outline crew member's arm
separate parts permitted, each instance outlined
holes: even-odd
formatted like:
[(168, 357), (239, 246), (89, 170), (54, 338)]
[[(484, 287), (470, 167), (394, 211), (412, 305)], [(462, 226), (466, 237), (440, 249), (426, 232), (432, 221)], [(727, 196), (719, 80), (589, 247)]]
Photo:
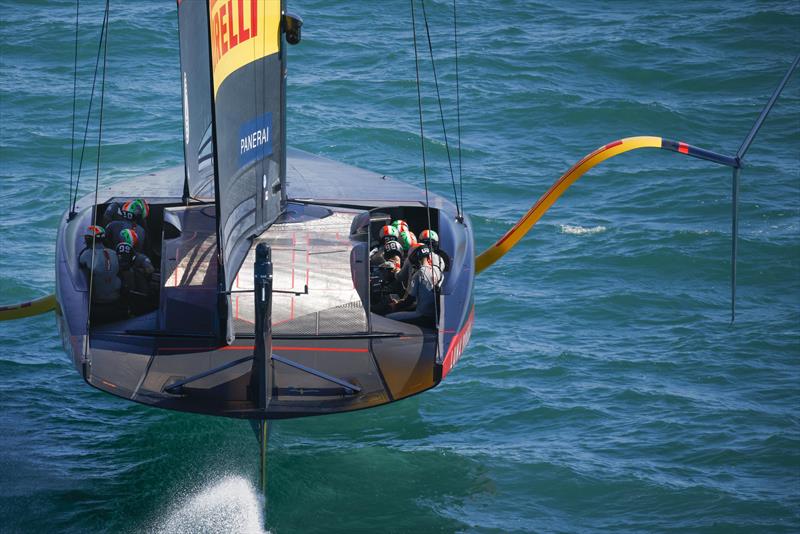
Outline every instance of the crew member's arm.
[(417, 290), (419, 284), (416, 276), (411, 281), (407, 292), (403, 298), (399, 300), (395, 300), (390, 304), (390, 308), (394, 311), (400, 311), (413, 308), (416, 306)]

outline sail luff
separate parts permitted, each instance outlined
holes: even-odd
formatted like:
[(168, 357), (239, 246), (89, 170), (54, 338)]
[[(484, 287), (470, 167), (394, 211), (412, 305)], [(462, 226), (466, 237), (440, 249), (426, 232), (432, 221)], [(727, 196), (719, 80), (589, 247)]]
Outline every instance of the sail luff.
[(205, 200), (213, 200), (213, 148), (210, 127), (212, 120), (212, 94), (210, 90), (210, 66), (209, 59), (210, 49), (208, 34), (208, 9), (206, 1), (181, 1), (178, 5), (181, 74), (180, 79), (182, 95), (185, 170), (184, 193), (184, 200), (191, 198)]
[(220, 335), (224, 334), (229, 343), (233, 341), (233, 335), (230, 318), (230, 298), (225, 292), (227, 288), (226, 281), (226, 271), (220, 231), (221, 209), (220, 199), (222, 198), (219, 180), (219, 169), (218, 165), (219, 159), (217, 152), (218, 145), (216, 126), (216, 107), (214, 101), (215, 88), (213, 74), (212, 38), (210, 28), (211, 21), (210, 16), (210, 5), (212, 0), (204, 1), (206, 17), (206, 30), (202, 33), (207, 36), (208, 64), (209, 77), (208, 82), (210, 101), (211, 121), (209, 127), (212, 143), (211, 147), (213, 175), (215, 216), (217, 237), (216, 241), (217, 247), (217, 305), (219, 326), (217, 331)]

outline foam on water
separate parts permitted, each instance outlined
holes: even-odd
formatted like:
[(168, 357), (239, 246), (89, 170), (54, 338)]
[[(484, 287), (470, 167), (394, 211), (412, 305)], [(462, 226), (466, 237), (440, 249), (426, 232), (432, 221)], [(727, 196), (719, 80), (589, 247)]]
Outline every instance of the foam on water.
[(561, 224), (560, 227), (561, 233), (574, 235), (578, 235), (595, 234), (604, 232), (608, 229), (606, 227), (601, 225), (593, 227), (585, 227), (577, 225), (571, 225)]
[(240, 476), (232, 475), (206, 485), (194, 495), (184, 496), (169, 513), (163, 524), (154, 525), (153, 534), (162, 534), (188, 532), (207, 532), (257, 534), (269, 533), (264, 528), (263, 499), (248, 480)]

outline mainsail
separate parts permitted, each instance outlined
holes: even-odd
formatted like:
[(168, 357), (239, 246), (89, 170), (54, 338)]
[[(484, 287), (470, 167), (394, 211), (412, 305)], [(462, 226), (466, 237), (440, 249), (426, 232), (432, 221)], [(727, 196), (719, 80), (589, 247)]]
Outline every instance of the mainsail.
[(204, 200), (216, 199), (216, 208), (221, 290), (230, 290), (239, 268), (251, 245), (250, 238), (266, 229), (280, 214), (285, 201), (284, 109), (285, 101), (283, 37), (281, 32), (282, 0), (181, 0), (178, 7), (181, 55), (186, 170), (185, 197)]

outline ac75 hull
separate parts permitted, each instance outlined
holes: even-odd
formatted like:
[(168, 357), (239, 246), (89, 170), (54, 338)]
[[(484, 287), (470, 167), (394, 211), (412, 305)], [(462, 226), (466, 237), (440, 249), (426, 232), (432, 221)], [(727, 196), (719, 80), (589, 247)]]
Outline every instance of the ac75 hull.
[[(60, 225), (56, 254), (57, 318), (64, 347), (85, 380), (94, 387), (132, 401), (168, 409), (241, 418), (272, 419), (335, 413), (373, 407), (398, 400), (434, 387), (447, 375), (467, 345), (473, 318), (474, 247), (469, 219), (458, 220), (452, 203), (431, 194), (430, 206), (448, 265), (437, 306), (439, 326), (401, 322), (377, 313), (369, 289), (368, 228), (381, 218), (398, 214), (422, 224), (429, 213), (424, 208), (424, 191), (398, 181), (291, 149), (288, 160), (288, 203), (285, 216), (252, 241), (271, 245), (275, 272), (271, 322), (272, 346), (270, 399), (265, 410), (253, 385), (254, 351), (252, 249), (241, 266), (231, 294), (225, 297), (228, 317), (220, 316), (213, 204), (181, 205), (182, 169), (173, 169), (115, 185), (99, 193), (99, 204), (141, 196), (151, 204), (153, 240), (158, 243), (161, 284), (158, 309), (110, 320), (95, 310), (89, 313), (87, 276), (77, 265), (84, 228), (93, 222), (93, 195), (79, 202), (76, 216)], [(229, 344), (220, 325), (227, 323), (236, 340)]]

